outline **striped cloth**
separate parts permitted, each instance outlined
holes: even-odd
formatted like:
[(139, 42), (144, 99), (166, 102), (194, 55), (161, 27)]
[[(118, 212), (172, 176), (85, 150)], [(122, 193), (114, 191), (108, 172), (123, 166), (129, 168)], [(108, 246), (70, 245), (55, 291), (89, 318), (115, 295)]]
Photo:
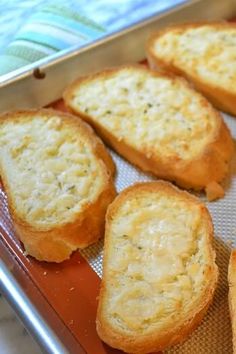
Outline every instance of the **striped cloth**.
[(54, 5), (49, 4), (43, 7), (30, 16), (30, 17), (26, 24), (18, 31), (13, 40), (6, 49), (0, 56), (0, 76), (16, 69), (34, 62), (46, 56), (50, 55), (74, 45), (78, 45), (79, 46), (96, 39), (102, 36), (106, 32), (105, 28), (99, 25), (93, 21), (75, 11), (70, 7), (66, 6)]

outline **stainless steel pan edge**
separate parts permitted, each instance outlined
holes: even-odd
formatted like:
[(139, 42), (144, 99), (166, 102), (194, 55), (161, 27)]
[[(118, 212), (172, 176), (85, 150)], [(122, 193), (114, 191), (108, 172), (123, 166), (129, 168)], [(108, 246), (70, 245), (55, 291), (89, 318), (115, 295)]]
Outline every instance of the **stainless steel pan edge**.
[(30, 277), (24, 270), (20, 261), (16, 258), (10, 245), (5, 242), (4, 233), (0, 232), (0, 292), (6, 299), (9, 304), (15, 312), (19, 319), (42, 349), (43, 353), (52, 354), (66, 354), (70, 353), (85, 354), (86, 351), (76, 339), (72, 333), (65, 329), (65, 325), (63, 319), (60, 318), (39, 288), (36, 285)]
[(69, 351), (66, 349), (52, 329), (46, 324), (43, 318), (32, 303), (28, 298), (22, 288), (11, 273), (2, 260), (0, 260), (0, 289), (2, 294), (6, 298), (8, 302), (16, 313), (26, 328), (30, 329), (31, 334), (41, 347), (45, 353), (52, 354), (69, 354)]
[(14, 76), (8, 74), (1, 77), (0, 90), (0, 112), (24, 108), (32, 108), (44, 106), (60, 98), (65, 87), (67, 85), (77, 77), (83, 75), (97, 71), (103, 68), (142, 60), (145, 56), (145, 43), (149, 35), (157, 29), (166, 25), (183, 21), (191, 21), (225, 19), (231, 17), (236, 14), (236, 0), (189, 0), (182, 4), (174, 7), (165, 12), (161, 12), (133, 26), (128, 27), (121, 31), (107, 36), (87, 46), (78, 49), (73, 48), (37, 62), (37, 67), (46, 77), (39, 79), (35, 72), (35, 64), (31, 65), (26, 69), (16, 71)]

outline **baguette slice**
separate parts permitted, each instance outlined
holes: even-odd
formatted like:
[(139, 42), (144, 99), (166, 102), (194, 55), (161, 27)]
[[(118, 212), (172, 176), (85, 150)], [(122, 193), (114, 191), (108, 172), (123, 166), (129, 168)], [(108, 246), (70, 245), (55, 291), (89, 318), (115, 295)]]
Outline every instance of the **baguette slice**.
[(211, 218), (206, 208), (198, 199), (166, 182), (153, 182), (135, 185), (122, 192), (107, 209), (106, 221), (103, 273), (97, 316), (97, 331), (102, 340), (111, 346), (129, 353), (146, 353), (160, 351), (185, 340), (202, 319), (206, 312), (212, 300), (218, 277), (218, 271), (215, 261), (215, 253), (212, 246), (213, 234), (213, 228)]
[(231, 319), (232, 326), (233, 344), (233, 353), (235, 354), (236, 352), (236, 250), (231, 251), (231, 257), (230, 257), (228, 273), (229, 291), (229, 304)]
[(219, 109), (234, 115), (236, 115), (236, 88), (235, 84), (236, 80), (236, 23), (217, 22), (216, 23), (180, 24), (161, 30), (152, 36), (147, 45), (147, 54), (150, 67), (163, 71), (171, 72), (182, 75), (194, 83), (195, 87), (200, 91)]
[(159, 74), (140, 65), (131, 65), (102, 72), (80, 79), (72, 84), (65, 92), (64, 99), (66, 104), (69, 109), (83, 118), (93, 126), (103, 139), (119, 153), (132, 163), (139, 166), (142, 170), (152, 172), (158, 177), (176, 182), (179, 186), (200, 190), (206, 188), (209, 183), (222, 181), (228, 170), (228, 164), (233, 151), (233, 143), (229, 131), (219, 113), (215, 111), (205, 98), (191, 88), (184, 79), (170, 75)]
[(68, 258), (72, 252), (78, 248), (83, 248), (94, 242), (102, 235), (104, 226), (106, 208), (115, 196), (115, 190), (112, 179), (114, 168), (112, 160), (102, 143), (89, 126), (77, 117), (51, 110), (33, 110), (31, 111), (22, 111), (4, 114), (0, 118), (0, 173), (8, 199), (9, 207), (15, 228), (20, 239), (24, 245), (26, 252), (37, 259), (52, 262), (60, 262)]

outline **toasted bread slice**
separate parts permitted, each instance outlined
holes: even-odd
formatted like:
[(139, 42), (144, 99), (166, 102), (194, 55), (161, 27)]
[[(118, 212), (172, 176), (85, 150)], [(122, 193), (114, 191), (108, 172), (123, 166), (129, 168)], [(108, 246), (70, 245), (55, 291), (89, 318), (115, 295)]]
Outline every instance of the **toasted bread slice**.
[(72, 84), (65, 92), (64, 99), (68, 108), (79, 115), (92, 125), (106, 142), (111, 145), (114, 149), (132, 163), (139, 166), (142, 170), (152, 172), (158, 177), (176, 182), (180, 186), (197, 190), (204, 189), (210, 182), (221, 182), (228, 170), (228, 165), (233, 149), (233, 143), (229, 131), (219, 113), (215, 111), (205, 98), (193, 90), (184, 79), (173, 76), (159, 74), (140, 65), (132, 65), (105, 71), (79, 80)]
[(166, 71), (181, 74), (194, 83), (195, 87), (200, 91), (219, 109), (234, 115), (236, 115), (236, 89), (235, 85), (236, 77), (236, 23), (217, 22), (219, 23), (180, 24), (161, 30), (152, 36), (147, 45), (147, 55), (151, 67), (162, 71)]
[(228, 271), (229, 291), (229, 304), (231, 319), (232, 326), (233, 344), (233, 353), (235, 354), (236, 352), (236, 250), (231, 251), (231, 256), (230, 258)]
[(4, 114), (0, 118), (0, 173), (7, 196), (11, 215), (18, 235), (24, 245), (26, 252), (39, 260), (60, 262), (70, 257), (71, 252), (79, 248), (83, 248), (94, 242), (102, 235), (105, 219), (105, 213), (108, 205), (116, 195), (112, 179), (114, 168), (112, 160), (102, 143), (89, 126), (77, 117), (51, 110), (36, 110), (34, 111), (22, 111)]
[(184, 340), (199, 323), (205, 314), (212, 299), (217, 282), (218, 272), (215, 262), (215, 253), (212, 246), (213, 230), (211, 218), (206, 208), (198, 199), (166, 182), (153, 182), (135, 185), (122, 192), (107, 209), (106, 221), (103, 273), (97, 316), (97, 331), (102, 340), (113, 347), (121, 349), (129, 353), (147, 353), (159, 351)]

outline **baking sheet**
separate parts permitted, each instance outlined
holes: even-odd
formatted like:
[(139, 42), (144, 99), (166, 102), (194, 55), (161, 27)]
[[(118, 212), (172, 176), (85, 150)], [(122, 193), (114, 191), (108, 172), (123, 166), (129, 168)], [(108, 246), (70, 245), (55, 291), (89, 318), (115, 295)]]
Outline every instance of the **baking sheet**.
[[(38, 262), (30, 257), (25, 257), (22, 246), (15, 236), (7, 207), (7, 203), (4, 193), (0, 191), (0, 255), (14, 276), (23, 287), (28, 298), (45, 320), (40, 329), (34, 328), (25, 317), (24, 323), (47, 353), (53, 353), (38, 333), (46, 322), (61, 340), (70, 354), (75, 353), (103, 354), (120, 353), (120, 351), (110, 348), (101, 342), (96, 333), (95, 320), (100, 281), (102, 270), (102, 240), (82, 252), (75, 252), (69, 261), (64, 262), (60, 265)], [(60, 97), (65, 85), (77, 76), (108, 66), (144, 59), (144, 50), (143, 45), (147, 36), (154, 28), (158, 28), (169, 23), (191, 20), (226, 18), (236, 13), (236, 0), (190, 0), (188, 6), (184, 7), (178, 11), (161, 15), (122, 33), (110, 37), (90, 47), (65, 53), (52, 60), (48, 59), (39, 63), (39, 69), (46, 73), (46, 78), (40, 81), (36, 79), (31, 68), (14, 78), (8, 76), (0, 85), (0, 112), (11, 109), (36, 107), (44, 105)], [(235, 243), (236, 229), (236, 212), (235, 208), (236, 186), (236, 158), (234, 158), (231, 170), (231, 175), (226, 182), (226, 196), (217, 202), (207, 203), (214, 221), (216, 238), (217, 260), (220, 271), (220, 280), (213, 303), (202, 323), (185, 343), (170, 350), (166, 353), (185, 353), (228, 354), (232, 353), (231, 338), (231, 331), (227, 301), (228, 286), (227, 281), (227, 270), (230, 248)], [(118, 167), (118, 173), (116, 177), (117, 190), (120, 191), (129, 185), (139, 181), (148, 181), (156, 178), (143, 173), (112, 152), (113, 157)], [(224, 115), (225, 119), (231, 130), (232, 134), (236, 137), (236, 118)], [(25, 303), (15, 309), (19, 314)], [(96, 56), (96, 64), (91, 60), (91, 56)], [(135, 45), (137, 37), (140, 45)], [(204, 202), (206, 197), (199, 195)], [(57, 108), (64, 108), (59, 104)]]

